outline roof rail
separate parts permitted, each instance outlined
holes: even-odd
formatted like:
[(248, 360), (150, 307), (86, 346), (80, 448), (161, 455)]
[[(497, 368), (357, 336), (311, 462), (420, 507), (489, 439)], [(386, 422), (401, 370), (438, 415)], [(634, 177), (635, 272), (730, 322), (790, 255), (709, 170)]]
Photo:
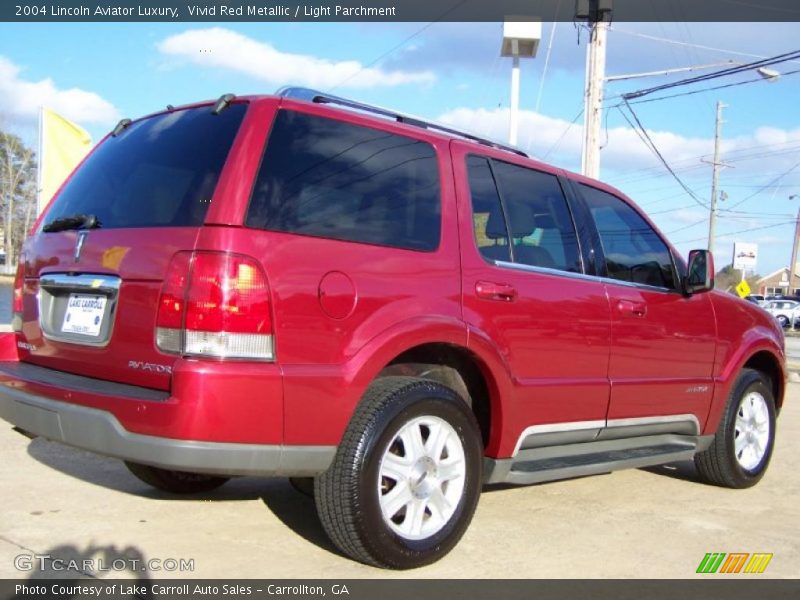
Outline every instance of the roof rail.
[(458, 136), (485, 145), (514, 153), (524, 157), (529, 157), (526, 153), (515, 147), (485, 138), (417, 117), (397, 112), (393, 110), (359, 102), (307, 88), (286, 86), (279, 89), (275, 94), (281, 97), (311, 102), (332, 104), (346, 107), (391, 118), (399, 122)]

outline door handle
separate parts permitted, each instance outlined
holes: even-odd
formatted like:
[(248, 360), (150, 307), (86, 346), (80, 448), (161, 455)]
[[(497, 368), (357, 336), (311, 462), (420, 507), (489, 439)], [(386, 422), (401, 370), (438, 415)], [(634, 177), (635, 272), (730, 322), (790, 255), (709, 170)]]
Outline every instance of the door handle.
[(516, 299), (517, 293), (516, 289), (512, 286), (508, 284), (488, 282), (484, 281), (478, 281), (475, 285), (475, 289), (476, 295), (480, 298), (499, 301), (510, 302)]
[(618, 305), (618, 309), (621, 313), (631, 315), (637, 317), (645, 317), (647, 310), (646, 304), (642, 302), (637, 302), (629, 300), (619, 300)]

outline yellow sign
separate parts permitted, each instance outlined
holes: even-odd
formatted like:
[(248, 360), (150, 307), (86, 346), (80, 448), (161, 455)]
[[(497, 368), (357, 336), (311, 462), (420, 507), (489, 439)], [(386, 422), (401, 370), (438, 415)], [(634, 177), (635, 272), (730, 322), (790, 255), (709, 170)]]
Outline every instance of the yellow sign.
[(744, 298), (750, 295), (751, 291), (750, 287), (746, 281), (743, 281), (737, 285), (735, 289), (740, 297)]

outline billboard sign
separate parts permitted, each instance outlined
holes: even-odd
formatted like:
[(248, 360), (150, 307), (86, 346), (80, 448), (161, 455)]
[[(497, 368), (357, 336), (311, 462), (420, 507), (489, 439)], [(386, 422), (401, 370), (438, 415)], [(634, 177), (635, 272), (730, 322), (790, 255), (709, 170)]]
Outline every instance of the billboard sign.
[(734, 245), (732, 265), (733, 264), (733, 269), (755, 271), (756, 267), (758, 248), (757, 244), (740, 242), (735, 242)]

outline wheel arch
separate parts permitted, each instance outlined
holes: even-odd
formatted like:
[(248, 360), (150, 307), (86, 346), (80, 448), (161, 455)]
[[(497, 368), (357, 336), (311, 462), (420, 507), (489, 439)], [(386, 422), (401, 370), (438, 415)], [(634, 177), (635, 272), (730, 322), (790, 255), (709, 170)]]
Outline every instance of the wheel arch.
[(449, 343), (431, 342), (412, 347), (395, 356), (377, 375), (376, 379), (388, 376), (412, 376), (437, 382), (454, 390), (470, 407), (477, 420), (482, 437), (484, 448), (489, 445), (492, 435), (493, 423), (500, 418), (499, 393), (491, 371), (477, 356), (465, 347)]
[(733, 386), (741, 370), (747, 368), (753, 369), (762, 373), (769, 379), (774, 396), (777, 411), (782, 407), (785, 390), (786, 378), (785, 364), (782, 350), (762, 338), (761, 343), (743, 347), (736, 355), (736, 359), (731, 361), (720, 376), (716, 377), (714, 395), (704, 429), (704, 434), (711, 434), (715, 433), (723, 414)]
[[(451, 386), (464, 398), (476, 410), (485, 412), (476, 416), (481, 427), (485, 453), (493, 457), (500, 447), (504, 422), (504, 408), (500, 398), (507, 398), (513, 387), (511, 375), (496, 349), (485, 344), (460, 319), (428, 316), (411, 319), (397, 323), (365, 344), (351, 362), (349, 379), (354, 395), (349, 413), (351, 417), (372, 382), (383, 376), (400, 374), (424, 377)], [(430, 365), (439, 365), (443, 369), (431, 369)]]

